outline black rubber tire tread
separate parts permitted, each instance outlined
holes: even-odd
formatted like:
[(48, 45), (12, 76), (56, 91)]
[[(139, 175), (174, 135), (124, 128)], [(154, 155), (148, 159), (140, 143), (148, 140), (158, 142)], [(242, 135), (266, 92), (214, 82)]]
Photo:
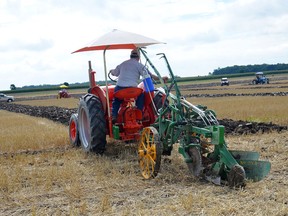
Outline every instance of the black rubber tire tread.
[[(98, 154), (103, 154), (105, 150), (106, 146), (106, 130), (107, 132), (105, 114), (103, 107), (99, 98), (92, 94), (87, 94), (80, 99), (78, 111), (79, 134), (80, 136), (81, 144), (84, 150), (88, 152), (94, 152)], [(85, 111), (90, 128), (85, 129), (90, 130), (88, 135), (83, 133), (85, 133), (83, 125), (83, 116), (82, 116)], [(87, 146), (84, 145), (86, 141)], [(87, 136), (90, 136), (87, 140)]]
[[(75, 113), (71, 115), (69, 122), (69, 135), (70, 143), (73, 145), (71, 146), (79, 147), (81, 144), (79, 137), (79, 133), (78, 118), (78, 113)], [(76, 126), (76, 135), (75, 139), (72, 139), (71, 134), (70, 126), (72, 122), (75, 122)]]

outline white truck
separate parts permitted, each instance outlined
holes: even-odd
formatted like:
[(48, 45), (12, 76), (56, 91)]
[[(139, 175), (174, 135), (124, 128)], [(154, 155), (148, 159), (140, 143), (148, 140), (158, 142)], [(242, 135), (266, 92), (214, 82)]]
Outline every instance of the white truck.
[(228, 78), (224, 77), (226, 78), (222, 78), (221, 81), (221, 86), (222, 86), (226, 85), (229, 86), (229, 83)]

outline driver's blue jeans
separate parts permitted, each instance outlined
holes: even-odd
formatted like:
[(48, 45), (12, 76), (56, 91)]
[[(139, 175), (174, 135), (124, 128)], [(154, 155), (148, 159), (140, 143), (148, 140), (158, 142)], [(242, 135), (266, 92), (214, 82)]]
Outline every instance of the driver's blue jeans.
[[(119, 99), (114, 97), (112, 104), (112, 117), (117, 117), (120, 106), (123, 100), (119, 100)], [(139, 110), (143, 111), (144, 103), (144, 93), (142, 93), (137, 97), (136, 101), (136, 105)], [(130, 87), (124, 87), (118, 86), (116, 85), (114, 89), (114, 93), (122, 89), (128, 88)]]

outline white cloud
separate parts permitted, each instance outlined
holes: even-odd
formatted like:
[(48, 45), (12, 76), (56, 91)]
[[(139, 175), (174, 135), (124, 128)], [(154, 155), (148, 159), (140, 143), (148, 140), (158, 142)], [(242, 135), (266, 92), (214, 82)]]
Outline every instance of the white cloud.
[[(1, 75), (0, 84), (0, 90), (8, 89), (12, 83), (18, 86), (48, 84), (59, 84), (66, 81), (70, 83), (87, 81), (88, 60), (92, 60), (92, 64), (97, 73), (97, 79), (104, 80), (102, 51), (72, 54), (70, 53), (82, 47), (91, 41), (116, 28), (121, 30), (138, 33), (168, 43), (164, 45), (155, 45), (147, 48), (148, 53), (156, 67), (164, 74), (168, 74), (165, 64), (155, 54), (161, 52), (166, 53), (174, 73), (181, 76), (190, 76), (205, 75), (217, 68), (234, 65), (270, 63), (287, 63), (288, 31), (288, 1), (278, 0), (209, 0), (205, 1), (189, 0), (150, 0), (142, 1), (124, 0), (120, 1), (116, 0), (87, 0), (83, 1), (69, 0), (48, 0), (44, 1), (32, 0), (1, 0), (0, 5), (0, 71)], [(108, 51), (107, 56), (107, 62), (108, 68), (112, 68), (128, 57), (128, 51)]]

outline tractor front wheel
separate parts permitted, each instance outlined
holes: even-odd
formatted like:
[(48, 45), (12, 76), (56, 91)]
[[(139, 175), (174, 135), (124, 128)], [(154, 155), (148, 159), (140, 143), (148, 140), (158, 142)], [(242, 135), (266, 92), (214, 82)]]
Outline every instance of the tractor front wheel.
[(146, 179), (148, 179), (152, 177), (156, 177), (160, 169), (162, 151), (163, 149), (162, 144), (159, 139), (159, 135), (157, 131), (154, 127), (147, 127), (142, 130), (138, 151), (139, 163), (141, 172), (143, 177)]
[(80, 99), (78, 111), (79, 134), (81, 142), (82, 148), (87, 152), (94, 152), (98, 154), (103, 154), (105, 150), (106, 146), (106, 122), (103, 107), (99, 98), (94, 95), (90, 94), (86, 94), (85, 96)]
[(78, 115), (79, 114), (75, 113), (71, 115), (69, 123), (69, 134), (70, 142), (73, 146), (77, 147), (80, 146), (79, 132), (78, 127)]

